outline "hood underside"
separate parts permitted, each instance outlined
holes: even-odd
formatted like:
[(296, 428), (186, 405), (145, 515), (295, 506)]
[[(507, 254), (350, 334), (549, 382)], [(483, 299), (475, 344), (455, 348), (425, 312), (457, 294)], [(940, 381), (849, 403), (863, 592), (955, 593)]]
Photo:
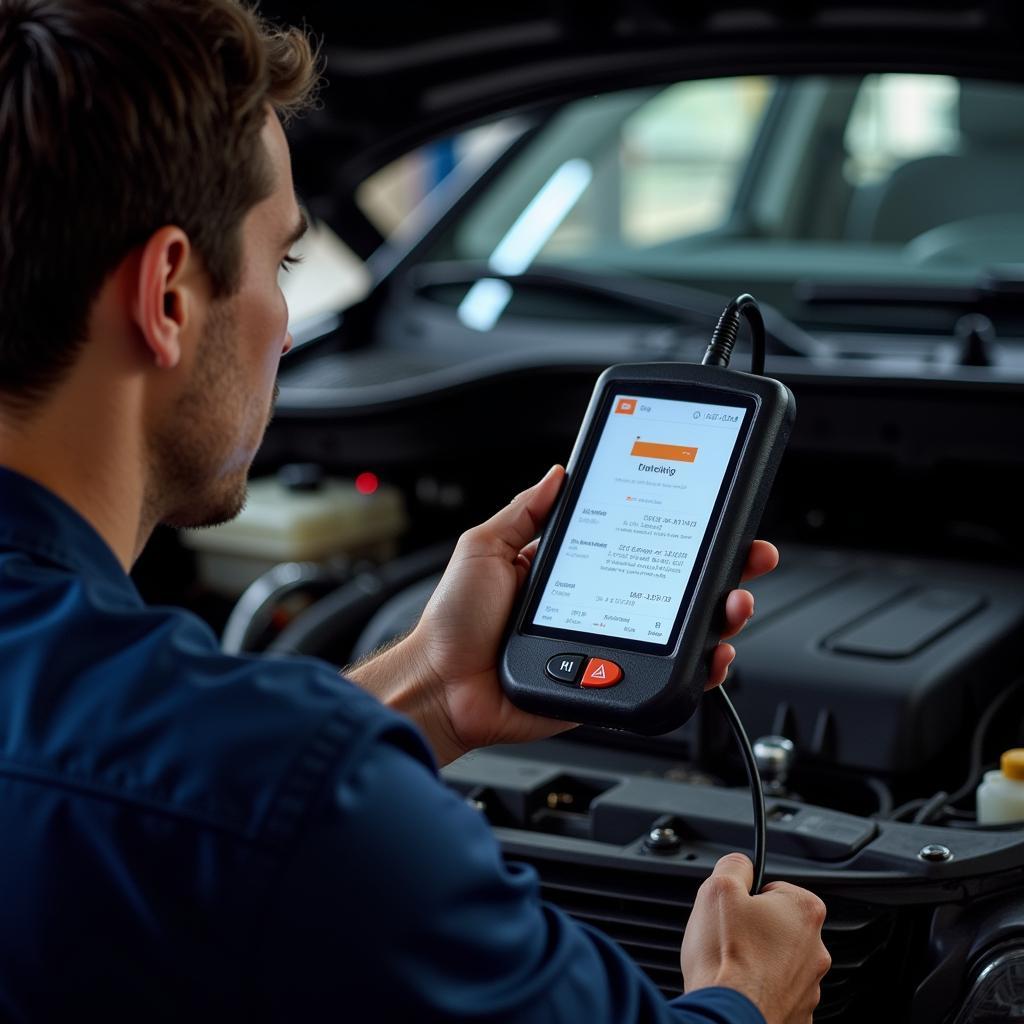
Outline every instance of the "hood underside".
[[(498, 115), (539, 108), (599, 92), (692, 78), (755, 74), (862, 73), (900, 71), (1010, 80), (1024, 78), (1020, 41), (1024, 27), (1024, 6), (1013, 0), (974, 3), (927, 0), (862, 0), (856, 3), (703, 0), (681, 3), (657, 0), (521, 0), (507, 8), (497, 4), (404, 6), (397, 9), (338, 3), (334, 0), (267, 0), (260, 9), (275, 21), (304, 24), (321, 40), (326, 79), (320, 109), (296, 122), (290, 130), (297, 186), (308, 202), (348, 195), (373, 171), (422, 143)], [(369, 237), (355, 249), (370, 251), (376, 239)]]
[(315, 137), (322, 152), (361, 177), (416, 143), (495, 114), (613, 89), (700, 76), (901, 70), (1011, 79), (1024, 76), (1020, 45), (1024, 21), (1024, 6), (1009, 0), (980, 4), (910, 0), (855, 3), (669, 2), (658, 0), (519, 2), (507, 8), (493, 4), (379, 8), (320, 0), (276, 0), (261, 7), (273, 19), (306, 24), (323, 42), (327, 79), (322, 108), (296, 136)]

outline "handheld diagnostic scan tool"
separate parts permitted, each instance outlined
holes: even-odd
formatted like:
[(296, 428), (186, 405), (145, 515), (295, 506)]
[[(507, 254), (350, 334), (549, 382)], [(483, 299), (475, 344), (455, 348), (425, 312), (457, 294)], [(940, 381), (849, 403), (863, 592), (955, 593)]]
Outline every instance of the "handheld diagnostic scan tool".
[(778, 380), (707, 363), (703, 365), (672, 363), (612, 366), (599, 377), (568, 466), (565, 484), (547, 524), (524, 591), (510, 625), (501, 663), (503, 685), (510, 699), (520, 708), (565, 720), (657, 735), (680, 726), (695, 712), (706, 683), (710, 653), (718, 641), (726, 595), (738, 583), (794, 419), (795, 403), (791, 392)]
[(695, 710), (705, 686), (709, 654), (717, 642), (724, 598), (738, 582), (794, 414), (790, 392), (779, 382), (723, 369), (683, 364), (615, 365), (600, 376), (568, 467), (566, 483), (548, 523), (502, 660), (503, 679), (507, 695), (520, 707), (557, 718), (653, 734), (664, 733), (684, 723)]
[[(723, 625), (725, 597), (738, 583), (795, 416), (794, 396), (780, 381), (762, 376), (765, 330), (754, 300), (744, 295), (727, 306), (702, 365), (674, 363), (611, 366), (599, 378), (569, 462), (565, 484), (545, 529), (526, 585), (511, 621), (501, 660), (502, 685), (512, 702), (525, 710), (574, 722), (660, 735), (690, 719), (704, 692), (710, 659)], [(754, 342), (753, 373), (727, 369), (742, 314), (750, 321)], [(722, 697), (738, 736), (743, 730), (724, 692)]]

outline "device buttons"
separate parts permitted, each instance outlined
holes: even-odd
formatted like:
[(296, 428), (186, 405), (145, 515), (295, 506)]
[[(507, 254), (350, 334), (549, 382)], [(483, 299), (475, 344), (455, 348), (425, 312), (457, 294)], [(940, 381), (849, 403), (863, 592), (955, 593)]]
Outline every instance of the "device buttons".
[(583, 654), (561, 654), (549, 659), (546, 668), (547, 674), (555, 680), (568, 683), (575, 683), (585, 658)]
[(607, 687), (617, 684), (622, 679), (622, 670), (616, 663), (605, 659), (591, 658), (588, 663), (581, 682), (581, 686), (594, 688)]

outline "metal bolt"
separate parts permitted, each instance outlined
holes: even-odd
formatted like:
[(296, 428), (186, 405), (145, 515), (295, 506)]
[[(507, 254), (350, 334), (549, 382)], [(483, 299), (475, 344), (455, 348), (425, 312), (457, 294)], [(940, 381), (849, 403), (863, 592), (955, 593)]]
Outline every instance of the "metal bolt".
[(758, 770), (766, 789), (770, 793), (780, 794), (784, 792), (786, 784), (795, 755), (795, 745), (785, 736), (770, 735), (758, 738), (753, 745), (753, 751)]
[(670, 827), (657, 827), (650, 831), (645, 841), (645, 846), (654, 852), (663, 853), (674, 852), (681, 844), (681, 839), (677, 832)]
[(546, 803), (549, 809), (555, 810), (564, 806), (571, 806), (574, 802), (574, 797), (572, 793), (550, 791), (546, 797)]
[(921, 849), (918, 856), (923, 861), (935, 863), (947, 862), (953, 859), (953, 852), (947, 847), (940, 844), (928, 844)]

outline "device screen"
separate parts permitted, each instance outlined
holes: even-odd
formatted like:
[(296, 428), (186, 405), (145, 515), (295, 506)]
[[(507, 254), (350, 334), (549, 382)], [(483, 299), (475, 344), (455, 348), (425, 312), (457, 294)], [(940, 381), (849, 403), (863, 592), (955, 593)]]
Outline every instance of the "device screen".
[(662, 653), (669, 649), (682, 623), (684, 599), (693, 588), (737, 457), (752, 414), (753, 402), (740, 396), (704, 402), (707, 392), (693, 387), (693, 400), (613, 392), (604, 404), (604, 423), (595, 446), (581, 464), (582, 480), (561, 523), (560, 536), (523, 625), (529, 633)]

